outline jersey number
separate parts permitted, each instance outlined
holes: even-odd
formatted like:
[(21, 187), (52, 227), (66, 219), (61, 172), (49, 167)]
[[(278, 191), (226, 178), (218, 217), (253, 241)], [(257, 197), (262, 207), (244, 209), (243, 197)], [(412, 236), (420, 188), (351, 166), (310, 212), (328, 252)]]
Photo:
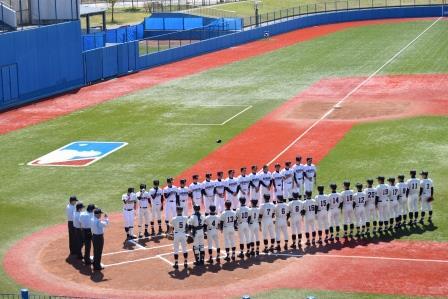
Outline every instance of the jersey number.
[(234, 217), (233, 216), (229, 216), (228, 218), (227, 216), (227, 223), (233, 223), (234, 221)]

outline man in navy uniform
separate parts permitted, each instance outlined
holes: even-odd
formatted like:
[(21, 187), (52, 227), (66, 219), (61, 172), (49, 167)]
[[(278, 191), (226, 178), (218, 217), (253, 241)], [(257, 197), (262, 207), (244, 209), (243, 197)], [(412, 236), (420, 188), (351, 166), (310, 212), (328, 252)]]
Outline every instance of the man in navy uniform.
[(80, 215), (80, 221), (82, 229), (84, 245), (84, 261), (86, 265), (90, 265), (92, 263), (90, 257), (90, 255), (92, 239), (91, 227), (94, 215), (95, 204), (89, 204), (87, 207), (86, 211), (83, 211)]
[(73, 223), (75, 230), (75, 254), (77, 259), (82, 260), (83, 258), (82, 254), (83, 240), (83, 236), (81, 224), (80, 219), (80, 215), (83, 210), (85, 206), (82, 202), (77, 202), (76, 207), (75, 205), (75, 210), (73, 218)]
[(75, 196), (70, 196), (69, 200), (69, 204), (67, 204), (66, 209), (66, 213), (68, 224), (69, 245), (69, 249), (70, 255), (74, 255), (76, 254), (75, 245), (75, 229), (73, 225), (73, 219), (75, 210), (75, 206), (77, 202), (77, 197)]
[(93, 264), (94, 270), (100, 271), (104, 269), (101, 263), (102, 252), (104, 245), (104, 228), (109, 224), (109, 220), (107, 214), (104, 214), (104, 219), (101, 220), (102, 210), (98, 208), (94, 210), (94, 217), (92, 223), (92, 228), (91, 226), (92, 234), (93, 247), (94, 257)]

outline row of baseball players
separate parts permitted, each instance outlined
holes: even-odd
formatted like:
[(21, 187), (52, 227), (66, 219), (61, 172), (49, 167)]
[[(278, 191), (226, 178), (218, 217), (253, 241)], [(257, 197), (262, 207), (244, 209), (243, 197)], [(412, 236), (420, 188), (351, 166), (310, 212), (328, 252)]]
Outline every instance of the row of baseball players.
[[(310, 245), (310, 235), (314, 244), (317, 230), (318, 242), (322, 244), (322, 236), (325, 231), (325, 242), (333, 241), (335, 229), (337, 239), (339, 238), (341, 209), (344, 223), (344, 238), (348, 237), (347, 232), (350, 227), (350, 236), (352, 236), (355, 224), (357, 229), (357, 236), (369, 235), (369, 226), (372, 219), (375, 231), (378, 222), (380, 232), (383, 228), (393, 230), (394, 221), (396, 222), (395, 229), (399, 229), (402, 225), (406, 225), (406, 216), (410, 217), (409, 225), (414, 225), (418, 215), (417, 201), (420, 197), (422, 207), (421, 218), (421, 224), (427, 210), (431, 221), (433, 196), (434, 192), (432, 181), (424, 170), (421, 174), (422, 180), (416, 179), (416, 171), (412, 170), (410, 179), (405, 184), (403, 175), (398, 175), (398, 184), (395, 184), (395, 178), (388, 178), (389, 184), (385, 184), (385, 177), (378, 176), (378, 185), (374, 188), (372, 179), (367, 179), (367, 188), (363, 189), (362, 184), (356, 183), (357, 192), (351, 190), (349, 181), (344, 181), (344, 190), (338, 194), (336, 184), (330, 184), (331, 194), (325, 195), (323, 186), (317, 186), (319, 194), (313, 199), (310, 191), (306, 191), (305, 200), (301, 200), (299, 193), (293, 192), (288, 204), (280, 195), (276, 204), (272, 202), (269, 194), (263, 195), (264, 202), (258, 208), (258, 198), (251, 199), (251, 207), (246, 207), (246, 197), (239, 197), (240, 205), (234, 212), (230, 201), (225, 202), (225, 211), (217, 216), (215, 205), (210, 205), (209, 210), (210, 214), (206, 216), (201, 215), (199, 205), (194, 205), (194, 214), (189, 217), (183, 215), (183, 207), (177, 206), (177, 215), (170, 222), (174, 240), (174, 268), (178, 268), (179, 245), (181, 246), (186, 267), (188, 255), (186, 247), (188, 234), (193, 237), (193, 251), (195, 255), (195, 265), (203, 265), (205, 256), (204, 239), (208, 238), (209, 263), (213, 262), (212, 247), (216, 248), (216, 258), (219, 263), (220, 256), (220, 247), (218, 231), (223, 233), (226, 256), (225, 260), (230, 260), (230, 250), (232, 250), (232, 259), (235, 259), (235, 230), (239, 233), (240, 257), (258, 255), (260, 243), (259, 230), (261, 230), (264, 244), (264, 252), (281, 250), (280, 242), (283, 236), (285, 250), (290, 248), (294, 249), (301, 245), (302, 233), (302, 220), (305, 227), (306, 245)], [(288, 226), (291, 226), (292, 244), (288, 246)], [(269, 239), (271, 243), (269, 248)]]
[[(306, 165), (301, 164), (301, 157), (297, 155), (295, 165), (291, 166), (291, 162), (285, 162), (285, 166), (282, 170), (280, 164), (275, 164), (275, 171), (271, 173), (266, 164), (260, 172), (256, 166), (251, 166), (251, 173), (247, 174), (246, 166), (240, 169), (240, 175), (236, 178), (234, 170), (228, 170), (228, 177), (224, 179), (224, 175), (222, 171), (217, 172), (217, 178), (212, 181), (212, 173), (207, 173), (203, 182), (199, 182), (199, 175), (193, 175), (191, 184), (187, 187), (185, 178), (180, 180), (180, 187), (174, 186), (172, 177), (167, 179), (167, 184), (162, 190), (159, 180), (154, 180), (152, 188), (147, 192), (145, 183), (140, 185), (140, 191), (135, 192), (133, 187), (128, 188), (128, 192), (122, 195), (125, 230), (128, 239), (134, 239), (134, 219), (135, 211), (139, 210), (138, 217), (139, 237), (150, 235), (148, 230), (151, 223), (151, 235), (155, 234), (154, 227), (156, 220), (159, 228), (158, 234), (162, 234), (162, 212), (165, 208), (165, 222), (168, 231), (168, 223), (176, 214), (176, 206), (182, 206), (185, 216), (188, 211), (188, 199), (192, 199), (192, 205), (202, 206), (205, 210), (205, 214), (208, 215), (210, 205), (215, 205), (218, 213), (224, 211), (224, 201), (231, 201), (233, 211), (239, 206), (238, 197), (244, 197), (251, 199), (260, 199), (266, 194), (270, 194), (274, 202), (280, 197), (291, 198), (293, 191), (301, 195), (308, 191), (312, 192), (316, 178), (316, 168), (312, 163), (312, 158), (308, 156)], [(142, 226), (144, 222), (144, 231), (142, 234)]]

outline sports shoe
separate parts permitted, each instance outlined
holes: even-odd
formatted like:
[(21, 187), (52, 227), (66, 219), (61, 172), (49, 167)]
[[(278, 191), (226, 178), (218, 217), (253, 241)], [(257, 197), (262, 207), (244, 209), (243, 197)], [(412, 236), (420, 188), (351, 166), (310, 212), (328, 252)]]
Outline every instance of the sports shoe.
[(178, 263), (179, 262), (175, 262), (173, 266), (173, 268), (177, 270), (179, 268)]

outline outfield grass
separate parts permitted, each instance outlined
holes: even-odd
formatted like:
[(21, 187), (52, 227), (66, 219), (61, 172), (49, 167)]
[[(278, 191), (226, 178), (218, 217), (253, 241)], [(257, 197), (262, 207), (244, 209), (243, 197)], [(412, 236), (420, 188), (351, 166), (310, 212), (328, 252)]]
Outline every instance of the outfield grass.
[[(129, 185), (175, 175), (196, 162), (219, 146), (214, 141), (219, 138), (226, 142), (270, 111), (321, 78), (335, 76), (369, 75), (423, 31), (433, 21), (421, 21), (389, 25), (379, 25), (351, 29), (206, 72), (176, 80), (44, 123), (0, 136), (1, 192), (0, 226), (9, 228), (0, 231), (0, 253), (1, 257), (14, 241), (43, 227), (64, 221), (64, 208), (69, 195), (76, 194), (86, 202), (95, 202), (108, 211), (118, 211), (121, 205), (120, 196)], [(344, 178), (348, 174), (333, 170), (344, 159), (351, 177), (358, 180), (381, 171), (388, 175), (402, 169), (427, 167), (434, 178), (440, 202), (434, 202), (438, 211), (435, 220), (439, 227), (436, 231), (409, 238), (447, 240), (447, 223), (440, 215), (447, 212), (447, 207), (440, 204), (448, 194), (441, 184), (447, 173), (442, 170), (448, 150), (441, 142), (447, 138), (437, 127), (447, 127), (447, 118), (422, 118), (417, 120), (364, 125), (354, 130), (320, 165), (320, 177), (323, 181)], [(441, 53), (448, 48), (447, 22), (439, 22), (409, 48), (391, 65), (384, 69), (383, 73), (448, 73), (448, 60)], [(130, 142), (127, 147), (86, 168), (44, 168), (24, 166), (30, 161), (74, 140), (123, 141)], [(169, 124), (172, 120), (203, 122), (210, 121), (210, 109), (199, 106), (222, 104), (254, 105), (252, 109), (224, 126), (174, 126)], [(358, 130), (370, 131), (384, 135), (384, 148), (358, 141), (366, 138)], [(18, 287), (0, 272), (0, 291), (16, 291)], [(218, 122), (234, 112), (224, 109), (212, 113)], [(408, 159), (407, 155), (399, 157), (401, 151), (408, 153), (410, 145), (418, 149), (415, 159)], [(409, 136), (405, 124), (414, 125), (423, 132)], [(387, 127), (403, 130), (397, 141), (385, 133), (393, 131)], [(412, 137), (419, 141), (415, 144), (408, 144)]]

